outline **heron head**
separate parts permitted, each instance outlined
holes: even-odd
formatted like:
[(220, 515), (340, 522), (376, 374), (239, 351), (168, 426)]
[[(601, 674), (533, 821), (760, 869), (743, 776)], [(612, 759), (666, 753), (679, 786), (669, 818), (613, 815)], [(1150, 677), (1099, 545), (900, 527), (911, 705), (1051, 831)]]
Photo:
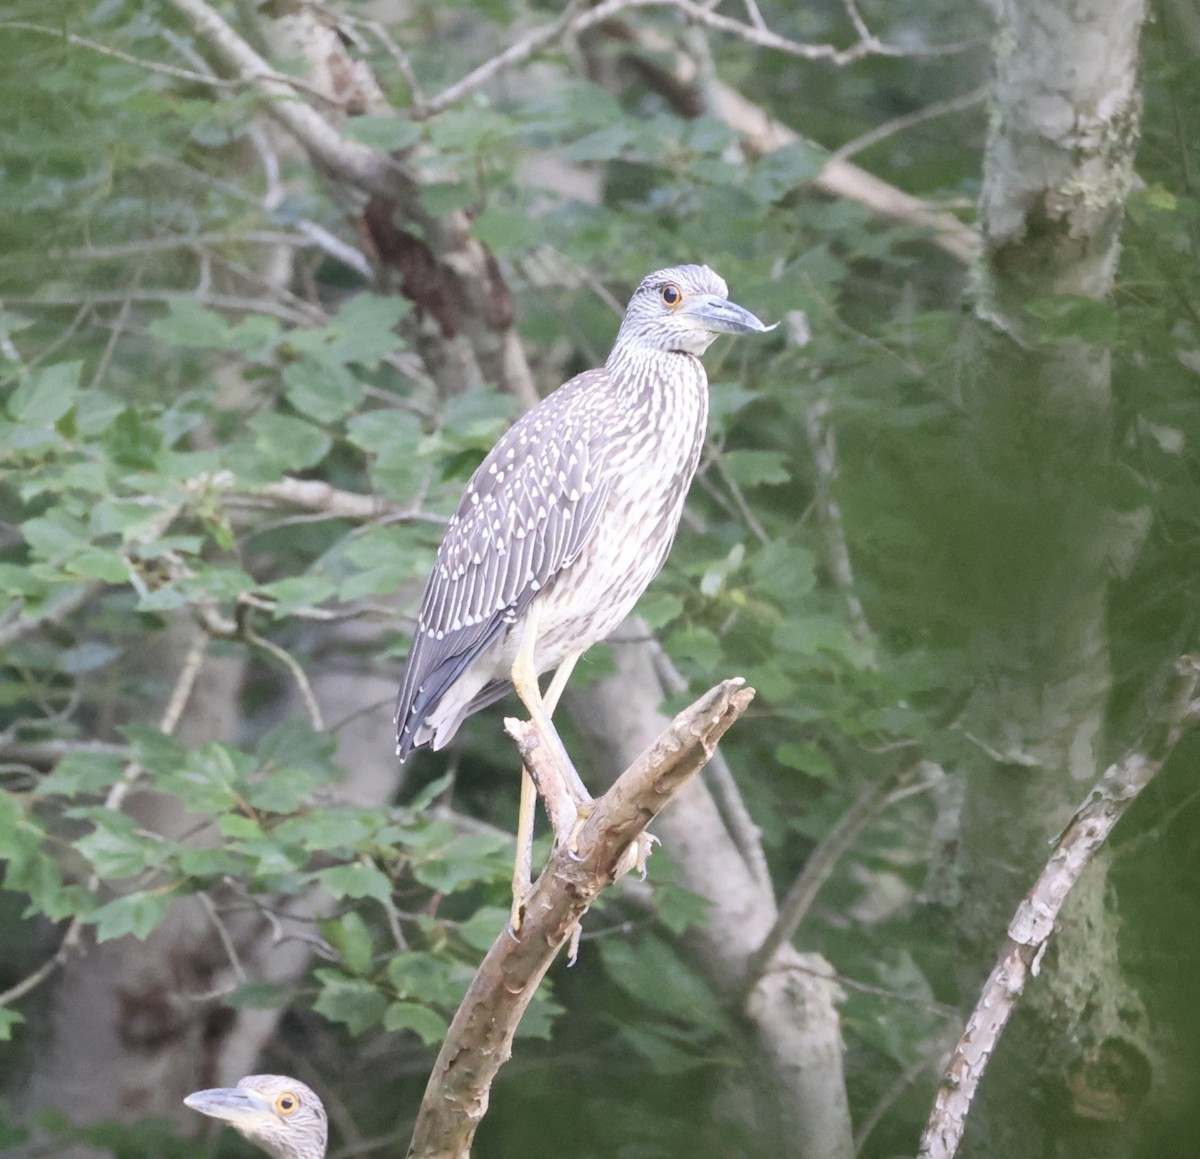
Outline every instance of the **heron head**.
[(287, 1076), (257, 1075), (241, 1079), (236, 1087), (204, 1090), (190, 1094), (183, 1100), (186, 1105), (204, 1114), (227, 1123), (274, 1159), (324, 1159), (327, 1141), (327, 1121), (325, 1109), (317, 1095), (305, 1084)]
[(702, 354), (720, 334), (767, 332), (775, 327), (766, 325), (748, 310), (728, 300), (728, 289), (724, 280), (707, 266), (683, 265), (657, 271), (643, 280), (631, 299), (613, 351), (631, 347)]

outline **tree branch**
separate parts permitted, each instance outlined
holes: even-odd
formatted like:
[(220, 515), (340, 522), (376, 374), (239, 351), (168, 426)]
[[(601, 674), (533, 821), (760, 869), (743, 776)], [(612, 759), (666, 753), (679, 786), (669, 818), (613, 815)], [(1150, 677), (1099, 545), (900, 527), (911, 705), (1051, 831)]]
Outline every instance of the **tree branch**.
[(739, 38), (754, 46), (811, 61), (827, 61), (837, 66), (844, 66), (869, 55), (904, 56), (946, 55), (960, 52), (970, 45), (952, 44), (915, 50), (886, 45), (869, 32), (860, 19), (854, 20), (858, 40), (847, 49), (839, 49), (836, 45), (799, 42), (771, 31), (754, 8), (750, 24), (720, 14), (694, 0), (606, 0), (581, 12), (574, 3), (568, 5), (559, 18), (534, 30), (429, 100), (416, 105), (412, 115), (417, 119), (428, 118), (446, 110), (508, 69), (523, 63), (539, 51), (568, 35), (576, 35), (609, 21), (624, 12), (644, 8), (666, 8), (675, 10), (690, 22)]
[(1200, 656), (1184, 656), (1178, 663), (1179, 682), (1174, 702), (1169, 706), (1159, 735), (1141, 748), (1133, 749), (1103, 773), (1056, 842), (1053, 853), (1026, 897), (1022, 900), (1008, 928), (1008, 938), (952, 1054), (920, 1144), (919, 1159), (953, 1159), (962, 1140), (967, 1115), (989, 1061), (1029, 976), (1037, 976), (1060, 912), (1069, 893), (1135, 799), (1165, 763), (1186, 732), (1200, 722), (1200, 700), (1194, 699), (1200, 672)]
[[(467, 1159), (476, 1129), (487, 1109), (490, 1088), (501, 1065), (509, 1058), (516, 1028), (542, 978), (598, 894), (617, 878), (631, 843), (640, 836), (655, 816), (709, 760), (720, 738), (748, 706), (755, 693), (736, 678), (716, 686), (675, 718), (668, 730), (630, 766), (596, 804), (577, 836), (574, 852), (557, 846), (528, 898), (519, 940), (506, 928), (493, 943), (458, 1010), (437, 1059), (423, 1099), (409, 1152), (410, 1159)], [(530, 769), (550, 781), (557, 775), (528, 726), (516, 723), (509, 726)]]
[(886, 805), (892, 790), (907, 780), (919, 766), (919, 761), (870, 783), (817, 846), (783, 898), (775, 924), (749, 963), (744, 989), (745, 994), (752, 992), (782, 946), (790, 941), (814, 902), (817, 894), (841, 859), (865, 829)]
[(299, 140), (314, 158), (364, 190), (391, 196), (415, 196), (415, 182), (402, 166), (382, 151), (343, 137), (326, 118), (297, 97), (293, 85), (274, 79), (275, 71), (205, 0), (170, 0), (174, 7), (186, 18), (195, 34), (205, 42), (224, 68), (240, 81), (256, 88), (267, 98), (267, 112)]

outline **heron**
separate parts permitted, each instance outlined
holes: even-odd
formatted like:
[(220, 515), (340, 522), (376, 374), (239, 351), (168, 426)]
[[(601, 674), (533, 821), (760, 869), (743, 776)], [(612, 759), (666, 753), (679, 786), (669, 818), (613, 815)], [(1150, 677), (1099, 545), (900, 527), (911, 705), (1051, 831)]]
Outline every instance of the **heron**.
[(202, 1090), (188, 1095), (183, 1101), (190, 1108), (228, 1124), (273, 1159), (325, 1159), (327, 1144), (327, 1116), (321, 1100), (306, 1084), (288, 1076), (274, 1075), (255, 1075), (242, 1078), (235, 1087)]
[[(445, 748), (466, 718), (515, 689), (541, 740), (548, 746), (577, 809), (592, 801), (552, 725), (551, 716), (577, 660), (625, 618), (667, 559), (705, 440), (709, 385), (700, 357), (720, 335), (759, 333), (774, 329), (729, 299), (726, 282), (706, 265), (681, 265), (653, 272), (635, 289), (606, 364), (575, 376), (528, 411), (505, 432), (472, 475), (444, 534), (423, 597), (396, 704), (397, 753), (402, 762), (416, 747)], [(511, 925), (519, 930), (523, 893), (527, 892), (535, 791), (527, 773), (523, 773)], [(552, 669), (555, 673), (544, 695), (538, 677)]]

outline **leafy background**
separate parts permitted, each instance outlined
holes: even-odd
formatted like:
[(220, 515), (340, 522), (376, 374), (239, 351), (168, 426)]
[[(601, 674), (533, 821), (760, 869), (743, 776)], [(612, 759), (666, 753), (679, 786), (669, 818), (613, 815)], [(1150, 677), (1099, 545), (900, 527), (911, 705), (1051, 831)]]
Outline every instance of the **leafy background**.
[[(298, 983), (248, 970), (220, 994), (226, 1009), (286, 1009), (259, 1069), (295, 1072), (336, 1099), (338, 1136), (403, 1147), (431, 1058), (472, 969), (503, 920), (518, 762), (499, 737), (502, 706), (470, 721), (453, 753), (415, 759), (388, 803), (343, 799), (339, 741), (353, 735), (389, 759), (387, 688), (404, 662), (408, 624), (444, 524), (470, 471), (521, 404), (489, 382), (447, 396), (424, 370), (430, 319), (316, 237), (359, 247), (336, 187), (268, 132), (253, 94), (170, 78), (51, 35), (62, 28), (138, 57), (198, 70), (204, 57), (168, 4), (0, 4), (0, 367), (5, 395), (0, 423), (1, 785), (0, 985), (17, 984), (53, 954), (72, 919), (96, 942), (150, 935), (178, 900), (205, 894), (221, 915), (320, 888), (326, 901), (305, 934), (316, 955)], [(943, 771), (937, 783), (896, 797), (836, 867), (798, 939), (843, 976), (846, 1067), (855, 1122), (881, 1115), (861, 1153), (884, 1156), (910, 1150), (979, 963), (963, 968), (943, 821), (977, 749), (960, 718), (977, 680), (970, 653), (981, 611), (973, 580), (990, 534), (965, 496), (970, 348), (960, 307), (967, 271), (913, 224), (884, 220), (811, 187), (830, 151), (893, 118), (975, 90), (988, 76), (988, 16), (976, 6), (907, 1), (863, 5), (879, 36), (914, 47), (966, 40), (953, 56), (870, 57), (840, 70), (709, 34), (706, 65), (805, 137), (756, 159), (714, 115), (684, 116), (624, 58), (561, 50), (418, 123), (398, 64), (368, 38), (351, 48), (369, 59), (394, 110), (347, 117), (344, 134), (383, 149), (418, 147), (427, 213), (469, 209), (472, 235), (497, 255), (541, 391), (604, 358), (620, 304), (647, 270), (687, 259), (712, 263), (744, 306), (784, 325), (769, 339), (720, 343), (707, 358), (714, 407), (708, 449), (673, 556), (639, 610), (695, 693), (727, 674), (743, 674), (760, 695), (724, 748), (782, 888), (861, 792), (916, 753)], [(1111, 352), (1114, 400), (1102, 502), (1114, 513), (1107, 626), (1113, 677), (1102, 750), (1109, 759), (1136, 741), (1157, 709), (1171, 659), (1195, 646), (1200, 352), (1196, 173), (1200, 87), (1172, 8), (1148, 26), (1143, 42), (1144, 126), (1112, 300), (1050, 299), (1027, 306), (1042, 339), (1098, 343)], [(691, 965), (678, 937), (707, 907), (677, 882), (669, 847), (655, 856), (647, 886), (610, 898), (589, 917), (580, 966), (555, 971), (530, 1012), (479, 1139), (479, 1155), (767, 1154), (750, 1109), (729, 1092), (747, 1048), (735, 1007)], [(1137, 1135), (1137, 1155), (1190, 1155), (1197, 1070), (1195, 742), (1186, 742), (1117, 835), (1113, 873), (1122, 958), (1171, 1073)], [(346, 11), (388, 23), (427, 94), (453, 81), (554, 8), (494, 1)], [(987, 111), (982, 100), (882, 139), (855, 158), (880, 178), (969, 218), (979, 182)], [(54, 982), (0, 1011), (11, 1045), (0, 1064), (10, 1109), (4, 1145), (27, 1140), (21, 1107), (54, 1006)], [(60, 1147), (78, 1134), (120, 1156), (202, 1154), (175, 1126), (71, 1127), (64, 1107), (41, 1118)], [(217, 722), (186, 706), (179, 730), (161, 727), (172, 687), (200, 655), (237, 686)], [(846, 43), (852, 32), (840, 3), (761, 4), (768, 26), (785, 37)], [(359, 512), (309, 508), (271, 489), (290, 477), (374, 499)], [(114, 792), (154, 790), (176, 803), (178, 825), (158, 831)], [(318, 673), (339, 684), (338, 712), (314, 715), (301, 693)], [(597, 648), (575, 678), (584, 688), (612, 671), (614, 645)], [(1024, 559), (1006, 552), (988, 563), (1018, 591)], [(670, 12), (635, 15), (667, 39), (681, 31)], [(248, 1153), (228, 1131), (213, 1146), (228, 1155)], [(816, 453), (836, 434), (834, 470)], [(587, 748), (568, 720), (568, 747)]]

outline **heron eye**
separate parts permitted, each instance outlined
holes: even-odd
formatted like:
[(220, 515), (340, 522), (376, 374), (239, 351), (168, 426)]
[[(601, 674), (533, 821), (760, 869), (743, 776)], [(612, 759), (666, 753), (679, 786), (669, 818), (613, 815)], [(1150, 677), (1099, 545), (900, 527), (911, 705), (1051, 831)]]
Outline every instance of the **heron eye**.
[(296, 1095), (289, 1091), (286, 1091), (277, 1096), (275, 1103), (275, 1109), (282, 1115), (290, 1115), (298, 1109), (299, 1101)]
[(660, 292), (662, 302), (667, 306), (671, 308), (678, 306), (682, 299), (682, 293), (678, 286), (672, 283), (663, 285)]

